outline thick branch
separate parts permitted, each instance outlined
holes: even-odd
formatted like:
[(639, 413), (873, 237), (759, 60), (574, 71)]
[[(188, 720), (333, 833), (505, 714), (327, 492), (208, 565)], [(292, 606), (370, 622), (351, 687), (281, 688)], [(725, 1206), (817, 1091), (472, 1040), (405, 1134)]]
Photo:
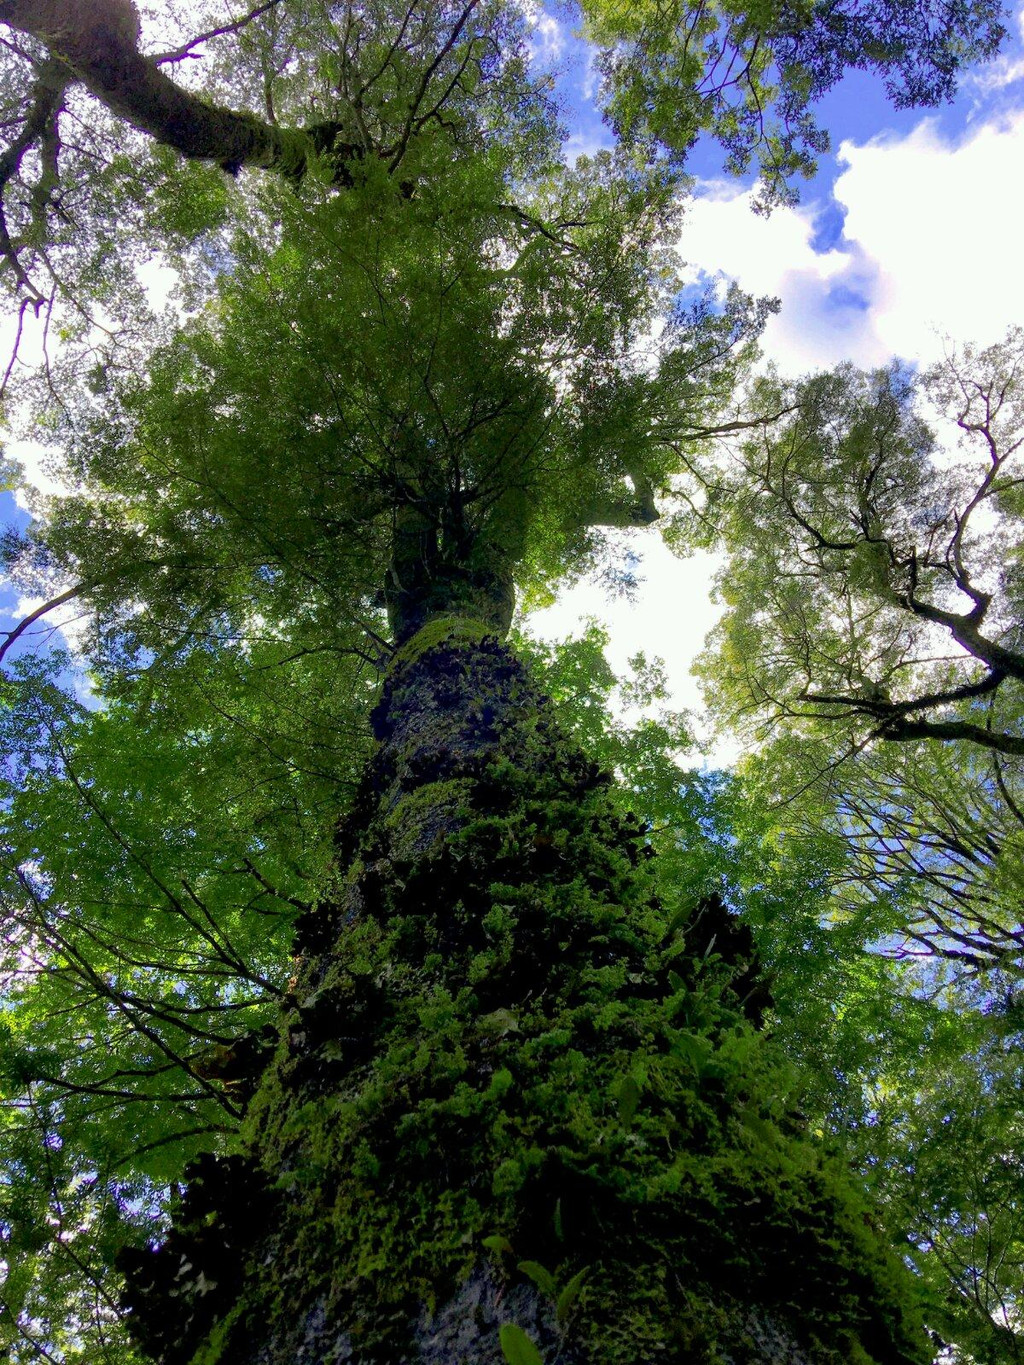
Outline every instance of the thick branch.
[(899, 598), (907, 608), (920, 618), (945, 627), (962, 647), (994, 671), (1024, 682), (1024, 659), (1020, 654), (1005, 647), (981, 634), (977, 627), (978, 620), (982, 617), (990, 599), (988, 594), (978, 594), (982, 602), (966, 615), (948, 611), (916, 597), (916, 564), (911, 564), (911, 589)]
[(899, 741), (913, 741), (923, 739), (935, 739), (943, 741), (964, 740), (1003, 754), (1019, 756), (1024, 754), (1024, 739), (1001, 732), (996, 732), (974, 723), (963, 721), (933, 721), (898, 718), (884, 723), (878, 731), (878, 737), (884, 740)]
[(634, 486), (636, 496), (628, 498), (611, 494), (594, 498), (584, 511), (584, 520), (586, 525), (620, 528), (642, 527), (651, 525), (659, 520), (660, 514), (657, 508), (652, 487), (648, 479), (639, 471), (630, 469), (629, 477)]
[(32, 304), (36, 309), (43, 304), (43, 297), (27, 275), (18, 257), (18, 248), (11, 239), (1, 198), (9, 182), (20, 172), (25, 155), (32, 146), (39, 144), (42, 167), (39, 178), (32, 191), (33, 214), (38, 223), (43, 220), (56, 179), (56, 120), (61, 109), (67, 82), (66, 75), (52, 59), (39, 65), (31, 96), (30, 110), (20, 132), (0, 157), (0, 255), (13, 269), (19, 285), (31, 298)]
[(0, 648), (0, 662), (11, 647), (24, 633), (29, 627), (47, 613), (80, 595), (95, 584), (80, 583), (47, 601), (23, 618), (15, 628), (5, 633), (6, 638)]
[[(301, 178), (312, 154), (331, 151), (342, 162), (362, 154), (359, 148), (335, 145), (338, 126), (326, 124), (307, 129), (281, 129), (251, 114), (237, 112), (209, 103), (177, 85), (138, 49), (138, 18), (131, 0), (0, 0), (0, 21), (42, 42), (96, 98), (134, 127), (189, 158), (212, 161), (233, 172), (245, 166), (272, 170)], [(340, 184), (349, 178), (342, 165), (336, 175)]]
[(885, 720), (905, 717), (914, 712), (967, 700), (972, 700), (995, 693), (1004, 680), (1005, 674), (993, 669), (978, 681), (929, 693), (904, 701), (893, 701), (881, 693), (874, 695), (841, 694), (832, 695), (804, 690), (799, 699), (830, 705), (844, 706)]
[(967, 700), (971, 700), (995, 693), (1006, 677), (995, 669), (977, 682), (921, 696), (907, 701), (895, 702), (882, 695), (875, 696), (815, 693), (807, 690), (800, 694), (800, 700), (827, 707), (841, 708), (841, 714), (870, 717), (878, 722), (872, 736), (889, 741), (912, 741), (920, 739), (964, 740), (1003, 754), (1012, 755), (1024, 754), (1024, 739), (968, 721), (913, 719), (914, 712)]

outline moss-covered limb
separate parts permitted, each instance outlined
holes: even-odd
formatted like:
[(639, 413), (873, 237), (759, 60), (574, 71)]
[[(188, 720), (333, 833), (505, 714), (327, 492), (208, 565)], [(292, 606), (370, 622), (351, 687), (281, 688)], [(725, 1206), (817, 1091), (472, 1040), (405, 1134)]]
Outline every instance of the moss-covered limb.
[(294, 179), (301, 179), (314, 155), (323, 154), (333, 158), (336, 183), (351, 185), (351, 165), (366, 150), (340, 141), (340, 127), (323, 124), (306, 130), (282, 128), (250, 114), (214, 105), (168, 77), (153, 59), (139, 51), (139, 15), (131, 0), (0, 0), (0, 21), (44, 44), (55, 59), (113, 112), (133, 126), (189, 158), (213, 161), (236, 173), (243, 166), (270, 170)]
[(434, 622), (396, 658), (374, 719), (379, 745), (340, 845), (345, 851), (333, 895), (302, 925), (294, 1001), (282, 1020), (280, 1045), (247, 1114), (244, 1160), (269, 1229), (240, 1251), (233, 1205), (244, 1198), (236, 1164), (218, 1197), (210, 1172), (167, 1243), (131, 1280), (142, 1337), (165, 1365), (292, 1365), (296, 1362), (500, 1362), (499, 1326), (513, 1320), (561, 1365), (655, 1365), (656, 1361), (908, 1365), (928, 1358), (898, 1263), (882, 1246), (849, 1179), (786, 1120), (786, 1094), (699, 924), (671, 928), (652, 889), (648, 843), (638, 822), (615, 812), (607, 777), (564, 737), (523, 667), (479, 627)]

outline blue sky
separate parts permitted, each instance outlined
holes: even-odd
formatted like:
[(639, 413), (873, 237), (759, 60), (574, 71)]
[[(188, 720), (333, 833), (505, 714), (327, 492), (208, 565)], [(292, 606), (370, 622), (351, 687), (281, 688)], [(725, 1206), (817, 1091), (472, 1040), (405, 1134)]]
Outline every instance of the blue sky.
[[(23, 604), (19, 593), (0, 580), (0, 632), (10, 631), (21, 617)], [(0, 524), (5, 530), (12, 527), (22, 530), (28, 525), (29, 516), (17, 503), (12, 493), (3, 491), (0, 495)]]
[[(923, 364), (940, 354), (944, 337), (989, 343), (1024, 316), (1024, 271), (1019, 243), (1024, 212), (1024, 60), (1020, 12), (1010, 15), (1010, 38), (997, 62), (968, 76), (954, 104), (935, 111), (892, 110), (877, 79), (854, 73), (826, 97), (819, 110), (834, 142), (797, 208), (778, 209), (766, 220), (750, 212), (750, 184), (723, 179), (718, 148), (698, 147), (691, 165), (699, 177), (696, 197), (686, 216), (678, 250), (692, 281), (736, 279), (753, 294), (779, 296), (783, 308), (764, 336), (766, 352), (786, 373), (800, 373), (848, 359), (865, 367), (885, 363), (893, 354)], [(687, 667), (716, 613), (708, 597), (713, 562), (700, 556), (679, 564), (649, 534), (640, 540), (647, 582), (635, 603), (605, 603), (598, 591), (579, 589), (542, 625), (546, 632), (563, 633), (582, 615), (598, 613), (611, 625), (613, 664), (653, 641), (666, 658), (679, 702), (700, 704)], [(539, 57), (559, 70), (559, 87), (573, 118), (573, 151), (591, 151), (608, 138), (592, 103), (594, 78), (586, 52), (564, 20), (540, 11), (535, 44)], [(9, 629), (27, 604), (11, 589), (0, 589), (0, 629)], [(22, 524), (27, 519), (10, 494), (1, 494), (0, 522)], [(665, 633), (665, 599), (688, 604), (674, 632)]]
[[(1001, 57), (966, 76), (956, 101), (933, 110), (893, 110), (878, 78), (853, 72), (818, 104), (819, 120), (831, 131), (833, 151), (821, 160), (817, 177), (801, 186), (801, 204), (796, 210), (777, 210), (767, 222), (749, 213), (749, 183), (724, 179), (721, 153), (713, 143), (698, 145), (689, 165), (698, 178), (697, 196), (680, 239), (680, 251), (695, 276), (734, 277), (753, 293), (780, 296), (784, 310), (766, 337), (767, 350), (785, 371), (801, 372), (849, 359), (866, 366), (883, 363), (894, 354), (922, 363), (941, 353), (941, 335), (990, 342), (1024, 314), (1024, 278), (1017, 245), (1024, 195), (1019, 186), (1024, 158), (1024, 37), (1018, 0)], [(608, 140), (590, 97), (595, 82), (584, 50), (565, 19), (542, 15), (535, 44), (540, 58), (559, 66), (559, 90), (574, 115), (574, 147), (588, 151)]]

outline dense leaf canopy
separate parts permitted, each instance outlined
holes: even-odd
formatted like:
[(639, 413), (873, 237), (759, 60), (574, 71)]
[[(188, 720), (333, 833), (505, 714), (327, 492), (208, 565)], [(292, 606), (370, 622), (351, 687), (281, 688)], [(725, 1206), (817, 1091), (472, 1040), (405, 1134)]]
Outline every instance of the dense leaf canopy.
[[(938, 955), (967, 968), (1021, 970), (1019, 892), (1021, 712), (1019, 453), (1021, 443), (1020, 336), (999, 346), (950, 358), (916, 385), (895, 370), (868, 377), (844, 373), (812, 379), (783, 394), (769, 381), (763, 398), (790, 414), (749, 442), (707, 501), (722, 508), (721, 527), (731, 553), (720, 583), (728, 608), (705, 664), (719, 715), (731, 715), (751, 733), (774, 738), (759, 761), (782, 772), (804, 830), (834, 823), (857, 850), (853, 895), (884, 892), (909, 907), (898, 951)], [(948, 441), (943, 449), (920, 414), (925, 393)]]

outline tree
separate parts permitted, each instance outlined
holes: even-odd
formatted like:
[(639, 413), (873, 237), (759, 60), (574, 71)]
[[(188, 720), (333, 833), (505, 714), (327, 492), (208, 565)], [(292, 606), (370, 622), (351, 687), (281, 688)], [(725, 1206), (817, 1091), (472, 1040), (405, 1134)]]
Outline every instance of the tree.
[(729, 714), (760, 738), (779, 736), (759, 761), (772, 771), (767, 786), (792, 799), (792, 830), (837, 826), (854, 849), (848, 898), (894, 898), (904, 910), (891, 951), (937, 957), (963, 969), (1019, 974), (1022, 948), (1017, 860), (1020, 837), (1021, 676), (1019, 571), (1020, 334), (997, 347), (951, 356), (922, 380), (922, 387), (961, 443), (942, 449), (920, 415), (912, 380), (891, 370), (867, 378), (848, 371), (807, 381), (784, 394), (771, 382), (760, 400), (791, 415), (744, 445), (736, 484), (713, 490), (724, 511), (719, 525), (732, 552), (720, 584), (729, 605), (708, 662), (719, 714)]
[[(85, 1232), (108, 1247), (114, 1223), (204, 1141), (161, 1246), (122, 1255), (131, 1327), (143, 1350), (158, 1360), (465, 1359), (649, 1360), (735, 1354), (920, 1361), (926, 1351), (907, 1289), (854, 1184), (787, 1111), (786, 1077), (760, 1040), (749, 948), (719, 902), (669, 904), (654, 880), (648, 832), (610, 793), (611, 778), (566, 735), (536, 683), (504, 643), (515, 603), (594, 561), (602, 529), (656, 521), (659, 494), (721, 428), (766, 310), (735, 295), (724, 308), (681, 306), (669, 253), (680, 184), (673, 164), (629, 137), (616, 153), (562, 165), (555, 112), (522, 57), (522, 16), (504, 6), (261, 6), (211, 35), (238, 41), (203, 93), (161, 74), (196, 47), (179, 34), (162, 59), (144, 56), (133, 6), (3, 3), (15, 115), (4, 172), (7, 262), (25, 313), (58, 301), (68, 349), (46, 367), (37, 397), (79, 490), (53, 503), (7, 559), (24, 581), (86, 604), (91, 618), (82, 647), (104, 705), (77, 706), (47, 673), (22, 664), (9, 679), (15, 762), (8, 789), (9, 959), (20, 1007), (5, 1049), (22, 1186), (50, 1195), (18, 1248), (58, 1286)], [(135, 251), (156, 241), (183, 273), (182, 319), (151, 320), (128, 290)], [(138, 139), (103, 165), (65, 130), (111, 116), (200, 165), (187, 168)], [(53, 1342), (20, 1275), (10, 1310), (33, 1350)], [(298, 910), (293, 976), (277, 950), (289, 910)], [(72, 1011), (81, 1029), (74, 1052), (45, 1046)], [(278, 174), (229, 186), (222, 175), (251, 166)], [(128, 330), (97, 336), (98, 303)], [(107, 1141), (131, 1137), (127, 1180)], [(803, 68), (785, 66), (781, 89), (805, 89)], [(85, 1339), (77, 1304), (65, 1358)], [(121, 217), (123, 249), (102, 229)]]
[[(742, 766), (753, 802), (765, 808), (768, 843), (828, 869), (829, 920), (894, 965), (891, 977), (837, 990), (852, 1025), (840, 1030), (812, 1012), (798, 1025), (793, 1051), (818, 1058), (814, 1071), (844, 1077), (821, 1101), (824, 1111), (837, 1104), (865, 1164), (883, 1172), (887, 1195), (901, 1200), (923, 1275), (944, 1293), (930, 1317), (977, 1359), (1018, 1359), (1019, 1203), (1012, 1192), (1014, 1137), (1005, 1125), (1017, 1092), (1021, 971), (1019, 554), (1020, 336), (980, 352), (965, 348), (916, 381), (893, 370), (866, 377), (847, 370), (780, 391), (771, 381), (762, 397), (774, 409), (789, 406), (789, 417), (745, 443), (738, 461), (710, 489), (701, 513), (718, 517), (730, 554), (720, 581), (728, 607), (705, 665), (720, 716), (738, 725), (756, 748)], [(879, 1031), (877, 1001), (896, 986), (889, 1017), (903, 1021)], [(929, 401), (938, 436), (922, 421), (923, 396)]]
[(1003, 35), (1001, 6), (988, 3), (961, 4), (941, 9), (890, 0), (872, 4), (767, 2), (751, 5), (722, 2), (702, 4), (593, 0), (583, 6), (590, 33), (604, 48), (601, 67), (607, 81), (609, 113), (619, 135), (659, 144), (681, 164), (701, 133), (711, 130), (727, 151), (729, 170), (744, 172), (753, 161), (760, 175), (758, 205), (763, 210), (795, 199), (793, 178), (812, 174), (817, 158), (829, 145), (828, 132), (815, 120), (813, 104), (850, 69), (869, 70), (881, 76), (896, 107), (933, 105), (951, 97), (963, 66), (994, 56)]

